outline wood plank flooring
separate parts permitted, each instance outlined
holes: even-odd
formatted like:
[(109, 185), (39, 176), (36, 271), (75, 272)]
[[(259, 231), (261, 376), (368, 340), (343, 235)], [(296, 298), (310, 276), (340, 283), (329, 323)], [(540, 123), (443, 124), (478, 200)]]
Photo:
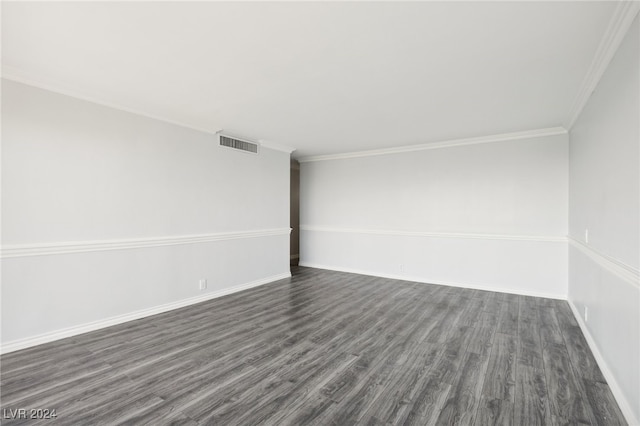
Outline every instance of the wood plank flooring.
[[(306, 268), (294, 268), (292, 278), (177, 310), (1, 356), (1, 390), (2, 424), (95, 425), (105, 424), (242, 425), (350, 425), (354, 424), (481, 425), (550, 425), (563, 424), (621, 425), (626, 423), (566, 302), (530, 297), (400, 281)], [(17, 409), (56, 409), (56, 419), (10, 419)]]

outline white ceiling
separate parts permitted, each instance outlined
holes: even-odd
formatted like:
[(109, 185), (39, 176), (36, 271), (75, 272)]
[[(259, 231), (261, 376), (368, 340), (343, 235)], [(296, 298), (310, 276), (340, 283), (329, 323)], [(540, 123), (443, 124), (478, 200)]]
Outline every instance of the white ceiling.
[(108, 2), (2, 2), (2, 48), (3, 76), (214, 132), (220, 129), (241, 136), (288, 145), (297, 149), (295, 156), (341, 153), (560, 126), (566, 120), (616, 6), (615, 2), (220, 2)]

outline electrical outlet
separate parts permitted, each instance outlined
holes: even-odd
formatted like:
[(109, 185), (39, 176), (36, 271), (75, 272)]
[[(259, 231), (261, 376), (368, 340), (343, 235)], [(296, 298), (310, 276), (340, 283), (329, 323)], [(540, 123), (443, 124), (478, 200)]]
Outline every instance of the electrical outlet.
[(207, 288), (207, 281), (206, 279), (203, 279), (199, 280), (199, 289), (202, 290), (203, 290)]
[(589, 230), (587, 229), (585, 229), (585, 243), (588, 243), (589, 241)]
[(586, 324), (588, 321), (588, 308), (586, 305), (584, 308), (584, 320)]

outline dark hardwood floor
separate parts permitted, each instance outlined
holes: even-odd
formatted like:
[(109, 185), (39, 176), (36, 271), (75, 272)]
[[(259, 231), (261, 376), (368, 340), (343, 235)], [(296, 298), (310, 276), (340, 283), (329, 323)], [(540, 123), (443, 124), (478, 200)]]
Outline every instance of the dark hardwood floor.
[(56, 409), (57, 418), (50, 420), (2, 419), (2, 424), (58, 424), (81, 425), (116, 424), (246, 425), (455, 424), (465, 425), (626, 424), (566, 302), (539, 298), (422, 284), (306, 268), (293, 268), (294, 277), (196, 305), (2, 356), (1, 383), (3, 418), (20, 409)]

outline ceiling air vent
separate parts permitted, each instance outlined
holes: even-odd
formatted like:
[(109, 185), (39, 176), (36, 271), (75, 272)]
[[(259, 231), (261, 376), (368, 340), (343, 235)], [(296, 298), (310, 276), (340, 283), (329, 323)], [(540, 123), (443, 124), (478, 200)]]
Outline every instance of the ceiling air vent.
[(258, 152), (258, 144), (241, 140), (234, 138), (226, 136), (220, 135), (219, 140), (220, 145), (223, 146), (239, 150), (257, 154)]

